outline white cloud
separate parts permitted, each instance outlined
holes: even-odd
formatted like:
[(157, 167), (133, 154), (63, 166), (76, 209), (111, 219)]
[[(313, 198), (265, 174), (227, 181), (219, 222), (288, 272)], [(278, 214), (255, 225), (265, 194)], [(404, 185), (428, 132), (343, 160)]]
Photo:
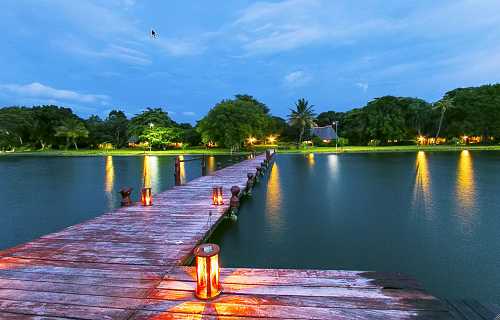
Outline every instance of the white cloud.
[(58, 89), (36, 82), (24, 85), (14, 84), (0, 84), (0, 92), (9, 93), (21, 98), (38, 99), (45, 99), (48, 101), (69, 101), (83, 103), (94, 103), (107, 104), (110, 98), (106, 95), (96, 94), (85, 94), (70, 90)]
[[(179, 56), (194, 55), (202, 53), (204, 48), (198, 40), (198, 35), (193, 38), (170, 37), (165, 30), (164, 34), (160, 30), (156, 30), (159, 34), (159, 38), (151, 39), (148, 35), (150, 26), (144, 26), (138, 19), (134, 17), (129, 9), (135, 5), (136, 0), (119, 0), (107, 2), (89, 1), (74, 2), (56, 0), (50, 3), (52, 9), (58, 11), (59, 18), (64, 19), (69, 26), (78, 31), (79, 35), (79, 42), (59, 40), (60, 34), (54, 37), (67, 51), (97, 58), (114, 59), (130, 64), (141, 65), (151, 64), (151, 57), (161, 52), (170, 56)], [(100, 45), (104, 49), (94, 49)]]
[(167, 39), (169, 38), (163, 39), (160, 34), (159, 38), (152, 40), (154, 45), (162, 49), (172, 56), (184, 56), (201, 54), (206, 49), (201, 45), (193, 41), (190, 41), (186, 39)]
[(89, 48), (78, 42), (72, 40), (68, 40), (60, 44), (67, 50), (87, 57), (102, 58), (120, 61), (128, 64), (145, 66), (146, 65), (150, 65), (152, 62), (148, 55), (138, 50), (123, 46), (114, 44), (109, 45), (103, 49), (99, 49)]
[(312, 76), (304, 72), (305, 71), (298, 70), (285, 75), (284, 79), (283, 79), (285, 86), (290, 87), (299, 87), (307, 85), (312, 79)]
[[(286, 0), (277, 2), (257, 2), (246, 7), (235, 20), (229, 35), (240, 42), (242, 49), (249, 55), (281, 52), (317, 44), (326, 44), (330, 46), (346, 45), (378, 38), (406, 39), (421, 38), (437, 38), (453, 34), (458, 36), (468, 32), (483, 32), (492, 33), (500, 23), (500, 2), (496, 0), (467, 0), (445, 1), (430, 5), (429, 3), (415, 3), (409, 4), (405, 2), (395, 3), (390, 10), (382, 10), (378, 1), (368, 1), (358, 4), (351, 1), (305, 0)], [(392, 11), (400, 14), (387, 14)]]
[(189, 111), (182, 112), (182, 115), (187, 116), (194, 116), (197, 114), (194, 112), (190, 111)]
[(367, 91), (369, 87), (368, 83), (359, 82), (355, 84), (357, 85), (356, 86), (360, 88), (363, 92), (367, 92)]

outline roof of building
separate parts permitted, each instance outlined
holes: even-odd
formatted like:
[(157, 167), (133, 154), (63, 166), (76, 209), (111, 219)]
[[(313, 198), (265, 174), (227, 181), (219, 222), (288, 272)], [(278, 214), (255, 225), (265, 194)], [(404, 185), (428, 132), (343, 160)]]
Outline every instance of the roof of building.
[(323, 140), (332, 140), (337, 139), (337, 134), (331, 125), (329, 126), (319, 127), (315, 127), (311, 128), (311, 135), (316, 136), (317, 136)]

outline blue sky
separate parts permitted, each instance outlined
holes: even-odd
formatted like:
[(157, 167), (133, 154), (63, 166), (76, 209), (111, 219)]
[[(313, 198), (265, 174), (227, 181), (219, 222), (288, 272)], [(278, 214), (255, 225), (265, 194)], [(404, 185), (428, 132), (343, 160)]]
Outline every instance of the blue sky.
[[(342, 111), (361, 106), (372, 99), (386, 94), (419, 97), (433, 102), (453, 88), (499, 82), (500, 73), (500, 0), (342, 1), (326, 0), (242, 1), (78, 0), (1, 0), (0, 8), (0, 106), (44, 104), (51, 103), (72, 107), (78, 114), (85, 117), (91, 114), (105, 115), (114, 108), (122, 109), (130, 116), (148, 107), (164, 107), (177, 122), (196, 122), (217, 102), (238, 93), (250, 94), (267, 104), (275, 115), (285, 116), (298, 98), (305, 97), (314, 105), (317, 112), (329, 110)], [(159, 33), (159, 39), (151, 39), (147, 34), (152, 27)]]

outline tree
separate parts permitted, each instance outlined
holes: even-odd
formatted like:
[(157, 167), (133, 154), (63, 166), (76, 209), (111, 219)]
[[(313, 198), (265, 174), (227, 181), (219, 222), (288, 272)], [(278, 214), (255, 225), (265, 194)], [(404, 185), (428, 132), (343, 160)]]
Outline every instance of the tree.
[(23, 107), (10, 107), (8, 108), (4, 108), (0, 110), (0, 133), (2, 136), (4, 141), (4, 145), (12, 148), (18, 145), (21, 146), (28, 140), (29, 134), (30, 124), (32, 120), (32, 114), (30, 109)]
[(164, 149), (174, 142), (180, 142), (182, 133), (181, 129), (173, 127), (156, 127), (152, 126), (144, 131), (140, 138), (142, 141), (147, 141), (149, 146), (150, 150), (154, 147), (156, 148), (160, 148)]
[(297, 101), (295, 105), (295, 110), (290, 108), (291, 114), (287, 117), (289, 117), (289, 121), (292, 126), (296, 126), (300, 129), (299, 133), (298, 146), (302, 142), (303, 134), (304, 136), (305, 129), (314, 125), (314, 119), (315, 115), (313, 109), (313, 105), (309, 105), (308, 101), (302, 98)]
[(66, 121), (73, 120), (79, 120), (79, 118), (74, 114), (70, 108), (65, 108), (52, 105), (46, 105), (42, 106), (34, 106), (32, 109), (32, 115), (33, 119), (32, 123), (32, 127), (30, 131), (31, 135), (30, 139), (38, 145), (40, 145), (43, 151), (48, 145), (56, 144), (58, 141), (56, 134), (56, 128)]
[(261, 105), (250, 100), (242, 99), (238, 99), (231, 100), (224, 100), (215, 105), (202, 120), (198, 122), (197, 130), (201, 133), (203, 143), (214, 142), (222, 146), (228, 147), (234, 150), (239, 149), (247, 138), (252, 137), (263, 138), (269, 120), (269, 116), (264, 111)]
[(436, 138), (438, 138), (440, 134), (445, 114), (445, 112), (449, 109), (453, 107), (453, 101), (450, 99), (442, 99), (435, 104), (435, 108), (439, 110), (440, 110), (440, 117), (436, 134)]
[(182, 130), (181, 140), (184, 143), (191, 146), (197, 146), (201, 144), (202, 140), (201, 135), (191, 124), (187, 123), (181, 123), (178, 128)]
[(66, 137), (66, 150), (69, 146), (70, 141), (72, 142), (76, 150), (78, 150), (77, 139), (84, 137), (87, 138), (89, 133), (82, 122), (76, 119), (66, 119), (61, 126), (56, 127), (56, 131), (55, 136), (62, 137)]
[(85, 121), (85, 125), (89, 133), (87, 141), (88, 145), (95, 148), (100, 144), (106, 142), (110, 141), (110, 137), (106, 129), (106, 125), (104, 121), (100, 117), (96, 115), (92, 115)]
[(168, 115), (168, 113), (164, 111), (160, 108), (147, 108), (146, 110), (139, 114), (135, 116), (130, 120), (128, 128), (130, 134), (134, 135), (138, 137), (143, 134), (143, 132), (151, 126), (160, 127), (169, 127), (177, 125)]
[(105, 123), (105, 127), (108, 134), (113, 145), (118, 148), (122, 147), (126, 145), (128, 140), (128, 124), (129, 122), (124, 112), (117, 110), (112, 110), (106, 119)]
[(331, 125), (335, 122), (342, 122), (343, 118), (345, 117), (345, 113), (344, 112), (326, 111), (328, 112), (323, 112), (318, 115), (316, 119), (316, 122), (318, 126), (324, 126)]
[(267, 114), (271, 111), (270, 110), (268, 106), (254, 98), (253, 96), (244, 94), (239, 94), (235, 95), (236, 100), (247, 102), (251, 103), (251, 104), (260, 108), (261, 108), (264, 113)]

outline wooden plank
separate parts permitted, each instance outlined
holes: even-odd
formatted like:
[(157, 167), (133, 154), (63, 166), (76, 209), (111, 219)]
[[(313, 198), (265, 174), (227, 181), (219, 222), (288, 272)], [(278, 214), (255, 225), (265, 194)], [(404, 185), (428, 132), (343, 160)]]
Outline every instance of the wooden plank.
[(102, 320), (127, 319), (133, 313), (129, 310), (113, 308), (99, 308), (86, 306), (84, 307), (72, 305), (68, 305), (59, 303), (44, 303), (24, 301), (0, 300), (0, 309), (3, 312), (11, 312), (10, 317), (4, 317), (3, 313), (0, 313), (0, 319), (45, 319), (49, 320), (62, 319), (69, 319)]

